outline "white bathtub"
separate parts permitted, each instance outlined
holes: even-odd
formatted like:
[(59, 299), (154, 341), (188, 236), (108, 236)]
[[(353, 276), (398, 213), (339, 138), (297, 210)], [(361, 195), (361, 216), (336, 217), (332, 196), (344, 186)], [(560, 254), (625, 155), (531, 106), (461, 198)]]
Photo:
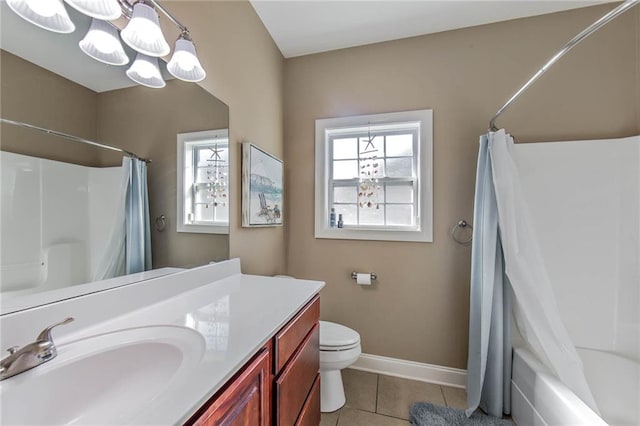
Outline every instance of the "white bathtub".
[(603, 418), (602, 419), (563, 384), (528, 350), (517, 347), (514, 351), (512, 386), (512, 417), (518, 426), (541, 425), (602, 425), (621, 426), (640, 424), (639, 408), (640, 404), (638, 389), (640, 377), (640, 370), (638, 364), (632, 360), (611, 353), (584, 349), (578, 349), (583, 361), (587, 378)]

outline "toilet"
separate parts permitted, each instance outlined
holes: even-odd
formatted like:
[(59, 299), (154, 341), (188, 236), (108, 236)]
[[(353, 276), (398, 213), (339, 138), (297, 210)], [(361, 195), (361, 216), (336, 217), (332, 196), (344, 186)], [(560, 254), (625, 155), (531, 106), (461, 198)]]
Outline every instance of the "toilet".
[(321, 412), (332, 412), (341, 408), (345, 403), (345, 396), (341, 370), (356, 362), (361, 353), (360, 336), (357, 332), (343, 325), (325, 321), (320, 321), (320, 376), (321, 398)]
[[(341, 370), (355, 363), (361, 354), (360, 335), (355, 331), (343, 325), (326, 321), (319, 321), (320, 326), (319, 335), (319, 343), (320, 349), (319, 364), (321, 396), (321, 412), (332, 412), (341, 408), (346, 402)], [(286, 275), (274, 275), (278, 278), (294, 278)]]

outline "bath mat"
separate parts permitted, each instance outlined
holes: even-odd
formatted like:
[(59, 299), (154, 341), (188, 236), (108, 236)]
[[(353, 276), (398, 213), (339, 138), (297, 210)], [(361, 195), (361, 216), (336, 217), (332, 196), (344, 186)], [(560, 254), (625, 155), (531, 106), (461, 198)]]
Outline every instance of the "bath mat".
[(464, 410), (446, 407), (424, 402), (417, 402), (412, 405), (409, 412), (411, 425), (416, 426), (490, 426), (514, 426), (513, 422), (484, 414), (477, 411), (469, 418), (466, 417)]

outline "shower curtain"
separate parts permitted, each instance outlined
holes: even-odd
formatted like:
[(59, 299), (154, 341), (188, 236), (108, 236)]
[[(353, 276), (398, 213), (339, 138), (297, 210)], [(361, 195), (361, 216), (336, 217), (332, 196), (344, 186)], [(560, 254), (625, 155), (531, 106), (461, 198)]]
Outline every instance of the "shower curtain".
[[(476, 185), (470, 300), (469, 351), (467, 378), (467, 416), (480, 407), (492, 415), (499, 416), (510, 411), (509, 389), (511, 354), (509, 322), (513, 311), (519, 332), (530, 347), (556, 374), (577, 395), (595, 411), (599, 412), (584, 375), (581, 361), (562, 321), (548, 276), (528, 218), (526, 203), (523, 198), (516, 164), (512, 155), (513, 138), (502, 130), (481, 136)], [(514, 310), (510, 305), (510, 290), (514, 296)]]
[(122, 163), (122, 176), (120, 186), (120, 196), (111, 228), (110, 236), (93, 279), (95, 281), (111, 278), (125, 274), (140, 272), (151, 269), (151, 248), (146, 163), (138, 159), (125, 157)]
[(126, 241), (125, 248), (125, 270), (126, 274), (136, 273), (151, 269), (152, 265), (148, 198), (147, 181), (147, 163), (136, 158), (123, 158), (123, 168), (128, 169), (129, 181), (126, 198), (125, 217)]

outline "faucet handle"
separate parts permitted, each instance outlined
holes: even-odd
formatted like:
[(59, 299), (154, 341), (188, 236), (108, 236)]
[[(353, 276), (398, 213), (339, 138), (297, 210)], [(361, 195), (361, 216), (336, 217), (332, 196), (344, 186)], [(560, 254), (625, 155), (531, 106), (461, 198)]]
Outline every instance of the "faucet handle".
[(9, 348), (8, 347), (7, 352), (11, 355), (15, 354), (21, 348), (18, 346), (13, 346)]
[(37, 341), (44, 341), (53, 342), (53, 340), (51, 334), (51, 330), (56, 327), (58, 326), (67, 324), (75, 320), (74, 319), (73, 317), (69, 317), (64, 320), (58, 323), (52, 325), (44, 329), (38, 336), (36, 340)]

